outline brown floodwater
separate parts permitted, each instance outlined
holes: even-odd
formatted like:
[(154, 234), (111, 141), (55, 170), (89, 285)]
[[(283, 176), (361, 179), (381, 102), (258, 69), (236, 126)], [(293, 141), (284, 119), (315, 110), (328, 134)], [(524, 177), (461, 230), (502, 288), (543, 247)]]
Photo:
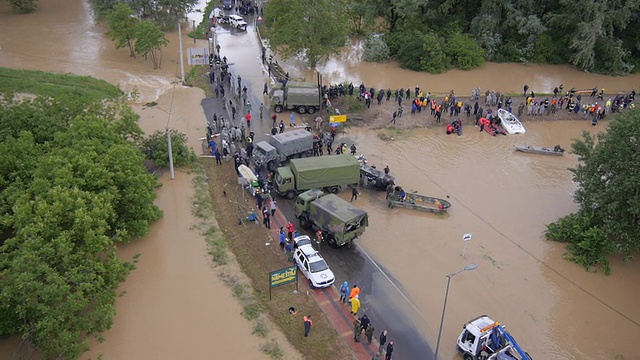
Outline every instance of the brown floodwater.
[[(580, 267), (562, 259), (564, 246), (543, 240), (544, 225), (577, 209), (571, 198), (575, 187), (566, 168), (577, 164), (574, 154), (558, 158), (514, 153), (512, 145), (519, 142), (551, 146), (559, 143), (565, 147), (584, 129), (591, 132), (604, 129), (581, 121), (528, 122), (525, 136), (491, 137), (467, 125), (462, 137), (444, 136), (442, 129), (418, 129), (386, 142), (379, 139), (373, 130), (351, 128), (347, 135), (357, 142), (359, 151), (366, 154), (371, 164), (388, 165), (403, 188), (438, 197), (450, 196), (453, 206), (449, 215), (442, 217), (401, 209), (387, 209), (383, 195), (365, 192), (359, 204), (371, 214), (371, 225), (360, 245), (400, 282), (423, 317), (413, 321), (429, 340), (436, 338), (447, 275), (475, 261), (481, 266), (473, 272), (460, 273), (452, 280), (441, 347), (443, 358), (455, 358), (454, 342), (464, 321), (485, 313), (504, 323), (535, 359), (613, 359), (617, 354), (627, 359), (638, 359), (635, 342), (640, 336), (640, 310), (635, 303), (640, 294), (640, 264), (612, 258), (612, 276), (586, 272)], [(243, 335), (251, 333), (224, 287), (218, 283), (206, 262), (204, 245), (198, 240), (176, 236), (193, 225), (188, 210), (189, 182), (181, 175), (166, 189), (161, 189), (159, 203), (178, 210), (160, 221), (145, 240), (123, 247), (121, 254), (127, 258), (141, 252), (141, 262), (122, 287), (129, 293), (117, 302), (118, 314), (104, 344), (92, 344), (91, 357), (103, 352), (108, 359), (146, 358), (153, 347), (162, 344), (154, 358), (203, 358), (213, 353), (211, 338), (226, 342), (241, 359), (261, 357), (253, 342), (243, 354)], [(179, 74), (177, 33), (167, 34), (172, 43), (164, 52), (163, 68), (155, 71), (149, 60), (130, 58), (127, 49), (115, 50), (112, 42), (104, 36), (104, 27), (94, 25), (85, 2), (80, 0), (51, 0), (39, 2), (39, 11), (30, 15), (12, 15), (5, 1), (0, 4), (0, 66), (91, 75), (119, 85), (127, 92), (137, 88), (141, 95), (139, 103), (157, 100), (160, 106), (140, 111), (145, 132), (165, 128), (171, 112), (171, 125), (187, 133), (195, 149), (204, 128), (202, 111), (198, 105), (202, 92), (173, 85)], [(318, 68), (327, 82), (348, 81), (378, 88), (421, 87), (439, 94), (453, 89), (466, 96), (474, 87), (519, 93), (526, 82), (532, 90), (548, 92), (562, 82), (566, 88), (606, 87), (607, 93), (639, 89), (640, 75), (613, 77), (585, 73), (570, 67), (488, 63), (479, 69), (434, 75), (399, 69), (395, 63), (377, 64), (359, 62), (360, 44), (355, 43)], [(259, 63), (259, 43), (250, 29), (246, 34), (219, 28), (216, 38), (232, 65), (231, 71), (250, 81), (251, 93), (260, 96), (266, 73)], [(296, 60), (281, 61), (294, 77), (311, 79), (315, 75)], [(0, 341), (0, 357), (7, 358), (17, 341)], [(470, 232), (474, 235), (462, 259), (462, 234)], [(231, 336), (220, 333), (220, 323), (231, 324)], [(213, 312), (233, 314), (214, 321)], [(185, 48), (194, 44), (185, 37)], [(200, 40), (196, 46), (205, 47), (208, 43)]]

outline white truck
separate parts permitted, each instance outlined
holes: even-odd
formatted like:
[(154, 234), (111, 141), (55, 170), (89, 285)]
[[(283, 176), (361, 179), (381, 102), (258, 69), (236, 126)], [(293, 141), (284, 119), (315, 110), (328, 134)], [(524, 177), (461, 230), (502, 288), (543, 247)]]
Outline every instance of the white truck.
[(464, 360), (533, 360), (531, 356), (521, 348), (514, 338), (507, 332), (503, 325), (493, 320), (486, 315), (481, 315), (463, 325), (463, 330), (457, 340), (457, 346), (458, 352), (462, 354)]

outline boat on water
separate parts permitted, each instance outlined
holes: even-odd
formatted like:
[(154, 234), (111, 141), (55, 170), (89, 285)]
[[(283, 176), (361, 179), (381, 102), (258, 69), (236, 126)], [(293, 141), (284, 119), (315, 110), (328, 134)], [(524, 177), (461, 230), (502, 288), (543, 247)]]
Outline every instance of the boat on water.
[(526, 131), (524, 127), (517, 117), (511, 113), (503, 109), (498, 109), (497, 114), (501, 121), (501, 126), (510, 134), (524, 134)]
[(480, 118), (478, 123), (479, 123), (481, 131), (483, 131), (493, 136), (500, 135), (507, 135), (507, 133), (503, 128), (496, 124), (491, 122), (489, 119), (483, 117), (481, 118)]
[(514, 146), (516, 150), (521, 152), (539, 154), (556, 156), (560, 156), (564, 155), (565, 150), (558, 145), (553, 148), (542, 147), (530, 146), (526, 145), (516, 144)]
[(451, 206), (451, 203), (443, 199), (431, 197), (414, 193), (405, 193), (400, 187), (396, 187), (387, 193), (388, 208), (400, 207), (437, 213), (446, 213)]

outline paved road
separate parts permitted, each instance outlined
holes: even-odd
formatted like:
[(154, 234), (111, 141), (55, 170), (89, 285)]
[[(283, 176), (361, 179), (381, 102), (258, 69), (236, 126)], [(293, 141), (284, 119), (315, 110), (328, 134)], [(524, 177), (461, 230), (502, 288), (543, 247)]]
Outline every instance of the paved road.
[[(357, 246), (353, 249), (343, 248), (334, 250), (325, 245), (321, 250), (336, 277), (336, 287), (346, 280), (352, 285), (356, 282), (361, 289), (362, 307), (361, 314), (366, 313), (376, 328), (376, 339), (382, 330), (387, 329), (389, 333), (389, 339), (393, 339), (395, 344), (394, 359), (406, 360), (433, 359), (433, 351), (425, 336), (417, 329), (424, 325), (423, 318), (413, 303), (421, 300), (408, 298), (401, 285), (386, 273), (382, 264), (378, 264), (362, 249)], [(271, 120), (266, 107), (263, 121), (256, 120), (252, 121), (252, 129), (256, 134), (255, 142), (262, 140), (266, 137), (270, 129)], [(229, 115), (219, 99), (206, 99), (201, 102), (207, 118), (211, 119), (214, 113), (223, 114), (229, 119)], [(293, 219), (293, 201), (278, 198), (279, 208), (288, 219)], [(249, 91), (249, 99), (252, 104), (259, 104), (265, 100), (257, 97), (254, 92)], [(237, 104), (238, 114), (234, 125), (241, 125), (242, 104)], [(245, 80), (247, 87), (262, 88), (262, 79), (254, 79), (261, 83), (249, 84), (250, 80)], [(234, 75), (233, 82), (237, 73), (232, 64), (229, 69)], [(257, 107), (254, 105), (253, 113), (257, 116)], [(227, 91), (227, 96), (232, 92)], [(296, 220), (293, 224), (298, 225)]]

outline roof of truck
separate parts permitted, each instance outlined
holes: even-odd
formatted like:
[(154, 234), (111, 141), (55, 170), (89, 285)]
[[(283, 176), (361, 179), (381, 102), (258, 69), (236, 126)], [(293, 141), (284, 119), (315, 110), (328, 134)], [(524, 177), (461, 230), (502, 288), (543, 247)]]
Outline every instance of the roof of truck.
[(348, 154), (344, 154), (342, 155), (311, 157), (291, 160), (292, 165), (299, 172), (323, 169), (331, 167), (340, 167), (353, 165), (359, 168), (359, 162), (355, 156)]
[(302, 129), (296, 129), (298, 130), (288, 131), (272, 136), (272, 139), (279, 143), (287, 142), (296, 140), (305, 139), (313, 139), (313, 134), (306, 130)]
[(338, 219), (345, 222), (351, 221), (354, 219), (359, 219), (367, 215), (366, 211), (360, 209), (348, 202), (333, 194), (329, 194), (316, 199), (313, 203), (316, 207)]
[(318, 88), (318, 84), (306, 82), (302, 82), (290, 81), (288, 83), (287, 81), (287, 86), (290, 87), (308, 88), (312, 88), (314, 89)]

